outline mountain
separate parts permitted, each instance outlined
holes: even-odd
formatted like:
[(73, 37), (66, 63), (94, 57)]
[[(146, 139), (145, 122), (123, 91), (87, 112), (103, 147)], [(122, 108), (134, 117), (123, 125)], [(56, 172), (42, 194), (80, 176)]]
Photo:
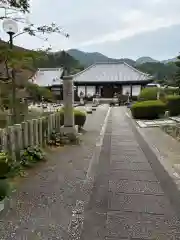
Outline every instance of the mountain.
[(81, 66), (78, 60), (74, 58), (66, 52), (64, 51), (59, 51), (61, 52), (50, 53), (46, 54), (46, 58), (42, 59), (39, 59), (41, 60), (37, 62), (37, 67), (40, 68), (53, 68), (66, 66), (70, 71), (71, 73), (75, 70), (73, 69), (78, 69), (82, 70), (85, 68)]
[(136, 60), (136, 64), (139, 64), (137, 65), (146, 63), (151, 62), (158, 62), (158, 61), (150, 57), (141, 57)]
[(145, 62), (147, 63), (140, 64), (136, 66), (136, 68), (143, 72), (145, 72), (151, 75), (152, 75), (158, 80), (164, 81), (165, 79), (170, 80), (172, 80), (177, 70), (175, 63), (171, 62), (167, 64), (166, 64), (159, 62)]
[(171, 62), (176, 62), (177, 60), (177, 58), (171, 58), (173, 59), (169, 59), (162, 61), (162, 63), (167, 64)]
[(88, 53), (74, 49), (72, 49), (66, 52), (71, 56), (76, 59), (82, 64), (86, 66), (88, 66), (94, 63), (95, 62), (104, 62), (108, 61), (108, 57), (107, 57), (104, 55), (100, 53), (96, 52), (92, 53)]
[(110, 58), (102, 54), (97, 52), (93, 52), (91, 53), (85, 52), (75, 49), (71, 49), (66, 52), (74, 58), (77, 59), (80, 63), (81, 64), (85, 66), (89, 66), (95, 63), (100, 62), (116, 62), (123, 61), (130, 65), (134, 65), (135, 63), (136, 62), (132, 60), (127, 58), (121, 59), (116, 59)]
[(146, 63), (155, 63), (153, 62), (157, 63), (161, 63), (166, 64), (173, 62), (176, 62), (177, 60), (177, 58), (174, 58), (161, 61), (156, 60), (150, 57), (141, 57), (136, 60), (136, 64), (138, 65)]
[(177, 68), (174, 62), (176, 58), (163, 61), (163, 62), (158, 61), (148, 56), (139, 58), (135, 61), (131, 59), (127, 58), (116, 59), (110, 58), (102, 54), (97, 52), (91, 53), (81, 51), (74, 49), (70, 49), (72, 50), (67, 51), (67, 53), (80, 62), (85, 67), (86, 67), (97, 62), (118, 62), (122, 61), (125, 62), (130, 65), (133, 66), (139, 70), (154, 76), (158, 81), (162, 82), (166, 81), (163, 79), (168, 79), (171, 81), (177, 70)]
[(146, 63), (156, 63), (160, 62), (164, 64), (177, 61), (176, 60), (176, 58), (174, 58), (162, 61), (159, 61), (150, 57), (146, 56), (138, 58), (135, 62), (134, 60), (128, 58), (124, 58), (116, 59), (110, 58), (98, 52), (94, 52), (90, 53), (91, 52), (85, 52), (75, 49), (71, 49), (66, 52), (81, 63), (80, 64), (86, 67), (93, 64), (97, 62), (116, 62), (123, 61), (132, 66), (140, 65)]

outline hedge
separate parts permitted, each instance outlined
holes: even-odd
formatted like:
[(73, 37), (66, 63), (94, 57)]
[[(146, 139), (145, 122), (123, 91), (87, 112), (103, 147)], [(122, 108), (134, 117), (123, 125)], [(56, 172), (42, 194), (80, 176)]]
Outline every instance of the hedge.
[(167, 109), (170, 113), (171, 116), (175, 116), (180, 114), (180, 96), (178, 95), (170, 95), (172, 96), (168, 96), (167, 99)]
[(152, 119), (156, 119), (158, 118), (165, 113), (166, 109), (166, 104), (159, 100), (153, 100), (151, 101), (137, 102), (131, 106), (131, 108), (132, 116), (137, 119), (147, 119), (151, 120)]
[(139, 102), (140, 101), (144, 101), (157, 100), (157, 93), (160, 92), (160, 98), (165, 98), (165, 94), (164, 90), (159, 88), (154, 87), (152, 88), (145, 88), (143, 89), (138, 97)]
[[(83, 111), (77, 110), (79, 109), (74, 109), (74, 119), (75, 125), (77, 125), (81, 127), (83, 127), (85, 123), (86, 119), (86, 113)], [(64, 110), (63, 108), (58, 112), (60, 112), (61, 120), (61, 125), (64, 125)]]
[(5, 179), (0, 179), (0, 201), (1, 201), (6, 197), (7, 197), (10, 190), (10, 188), (7, 180)]
[(179, 95), (180, 91), (179, 88), (175, 88), (167, 87), (168, 88), (164, 88), (164, 92), (168, 95)]

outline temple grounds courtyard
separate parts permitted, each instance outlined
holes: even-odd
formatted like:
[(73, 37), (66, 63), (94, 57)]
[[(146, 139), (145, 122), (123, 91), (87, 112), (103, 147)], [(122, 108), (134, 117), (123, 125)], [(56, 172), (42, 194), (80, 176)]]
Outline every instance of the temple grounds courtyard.
[(17, 191), (13, 193), (7, 210), (0, 215), (0, 227), (1, 239), (25, 239), (29, 240), (36, 239), (57, 239), (108, 240), (151, 239), (166, 240), (180, 239), (179, 204), (179, 193), (178, 188), (179, 176), (172, 164), (167, 164), (169, 158), (178, 160), (179, 148), (179, 143), (166, 134), (159, 128), (140, 127), (129, 115), (126, 107), (117, 107), (111, 108), (107, 105), (98, 106), (96, 111), (88, 116), (85, 128), (86, 133), (82, 137), (82, 144), (77, 146), (69, 146), (49, 153), (49, 160), (45, 166), (19, 184)]

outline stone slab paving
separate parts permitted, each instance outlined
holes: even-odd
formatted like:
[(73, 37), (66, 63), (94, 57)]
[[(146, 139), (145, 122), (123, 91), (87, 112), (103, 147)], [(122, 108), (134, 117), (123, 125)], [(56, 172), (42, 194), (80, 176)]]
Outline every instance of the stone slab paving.
[(177, 120), (176, 120), (172, 118), (171, 119), (173, 120), (170, 120), (167, 119), (161, 120), (152, 121), (148, 120), (150, 121), (144, 120), (145, 121), (141, 120), (136, 121), (136, 122), (138, 125), (138, 126), (142, 128), (155, 127), (166, 125), (171, 125), (175, 124)]
[[(180, 153), (180, 143), (175, 139), (169, 135), (167, 134), (159, 128), (141, 128), (139, 130), (143, 137), (147, 142), (156, 152), (163, 163), (165, 169), (169, 170), (171, 168), (175, 169), (174, 168), (174, 167), (176, 164), (180, 164), (180, 157), (179, 159)], [(180, 174), (179, 172), (178, 170), (178, 174)], [(179, 178), (180, 180), (180, 175)]]
[(178, 117), (171, 117), (169, 118), (175, 121), (178, 123), (180, 123), (180, 116), (176, 116)]
[(63, 149), (57, 150), (49, 153), (49, 161), (34, 172), (26, 179), (22, 181), (17, 190), (11, 197), (11, 206), (8, 212), (0, 215), (0, 240), (40, 240), (69, 239), (67, 232), (73, 209), (79, 196), (80, 189), (85, 178), (89, 164), (91, 158), (95, 147), (96, 141), (98, 137), (107, 112), (108, 106), (100, 106), (97, 111), (88, 117), (85, 127), (86, 133), (82, 137), (84, 142), (79, 146), (68, 146)]
[(123, 108), (113, 108), (111, 114), (108, 124), (103, 144), (103, 148), (100, 156), (100, 160), (90, 202), (85, 212), (85, 217), (83, 233), (81, 239), (84, 240), (128, 240), (132, 239), (137, 240), (171, 240), (180, 239), (180, 223), (173, 208), (168, 198), (165, 194), (148, 161), (138, 144), (130, 125), (126, 118), (125, 112)]

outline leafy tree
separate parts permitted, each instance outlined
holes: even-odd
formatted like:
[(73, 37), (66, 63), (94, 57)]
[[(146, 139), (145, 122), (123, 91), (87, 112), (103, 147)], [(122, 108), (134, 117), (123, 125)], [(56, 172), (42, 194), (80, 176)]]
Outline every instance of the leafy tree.
[(22, 12), (26, 12), (28, 11), (30, 6), (29, 5), (29, 0), (0, 0), (0, 3), (10, 5), (8, 6), (16, 8), (18, 9), (22, 11)]
[(158, 82), (166, 84), (167, 81), (172, 80), (175, 73), (177, 69), (176, 65), (173, 63), (166, 64), (158, 62), (147, 62), (149, 63), (144, 63), (140, 65), (137, 66), (138, 69), (151, 75), (155, 77), (155, 79), (158, 79)]
[(180, 54), (177, 58), (177, 61), (175, 63), (177, 67), (177, 70), (175, 76), (175, 85), (179, 87), (180, 89)]
[[(13, 109), (14, 122), (16, 122), (16, 103), (21, 95), (22, 89), (26, 89), (28, 92), (28, 88), (24, 81), (27, 81), (34, 71), (35, 72), (37, 67), (37, 63), (40, 59), (47, 58), (47, 54), (41, 51), (29, 51), (23, 48), (13, 47), (13, 49), (9, 48), (8, 44), (0, 40), (0, 68), (1, 72), (0, 77), (0, 103), (1, 107), (5, 106)], [(40, 38), (47, 41), (48, 40), (47, 36), (53, 33), (63, 34), (66, 38), (70, 35), (66, 33), (54, 23), (52, 23), (49, 25), (36, 26), (32, 23), (27, 24), (26, 18), (21, 18), (16, 14), (20, 11), (24, 13), (30, 10), (29, 0), (0, 0), (0, 8), (5, 12), (1, 11), (0, 21), (9, 18), (14, 20), (25, 24), (23, 31), (13, 36), (13, 38), (17, 37), (23, 34), (28, 34), (31, 36)], [(51, 98), (50, 94), (48, 90), (37, 87), (36, 93), (39, 99), (43, 94), (45, 98)], [(25, 75), (23, 80), (23, 74)]]
[(31, 98), (35, 101), (41, 101), (43, 99), (50, 102), (54, 100), (54, 97), (51, 91), (48, 89), (44, 87), (41, 87), (35, 84), (27, 82), (29, 83), (26, 84), (26, 88), (29, 94), (30, 98)]
[(52, 53), (48, 53), (50, 52), (44, 53), (44, 58), (40, 58), (35, 60), (35, 65), (39, 68), (47, 68), (45, 67), (52, 68), (61, 67), (66, 66), (71, 74), (76, 73), (84, 69), (84, 67), (80, 65), (79, 61), (76, 60), (66, 52), (64, 51), (60, 52)]

